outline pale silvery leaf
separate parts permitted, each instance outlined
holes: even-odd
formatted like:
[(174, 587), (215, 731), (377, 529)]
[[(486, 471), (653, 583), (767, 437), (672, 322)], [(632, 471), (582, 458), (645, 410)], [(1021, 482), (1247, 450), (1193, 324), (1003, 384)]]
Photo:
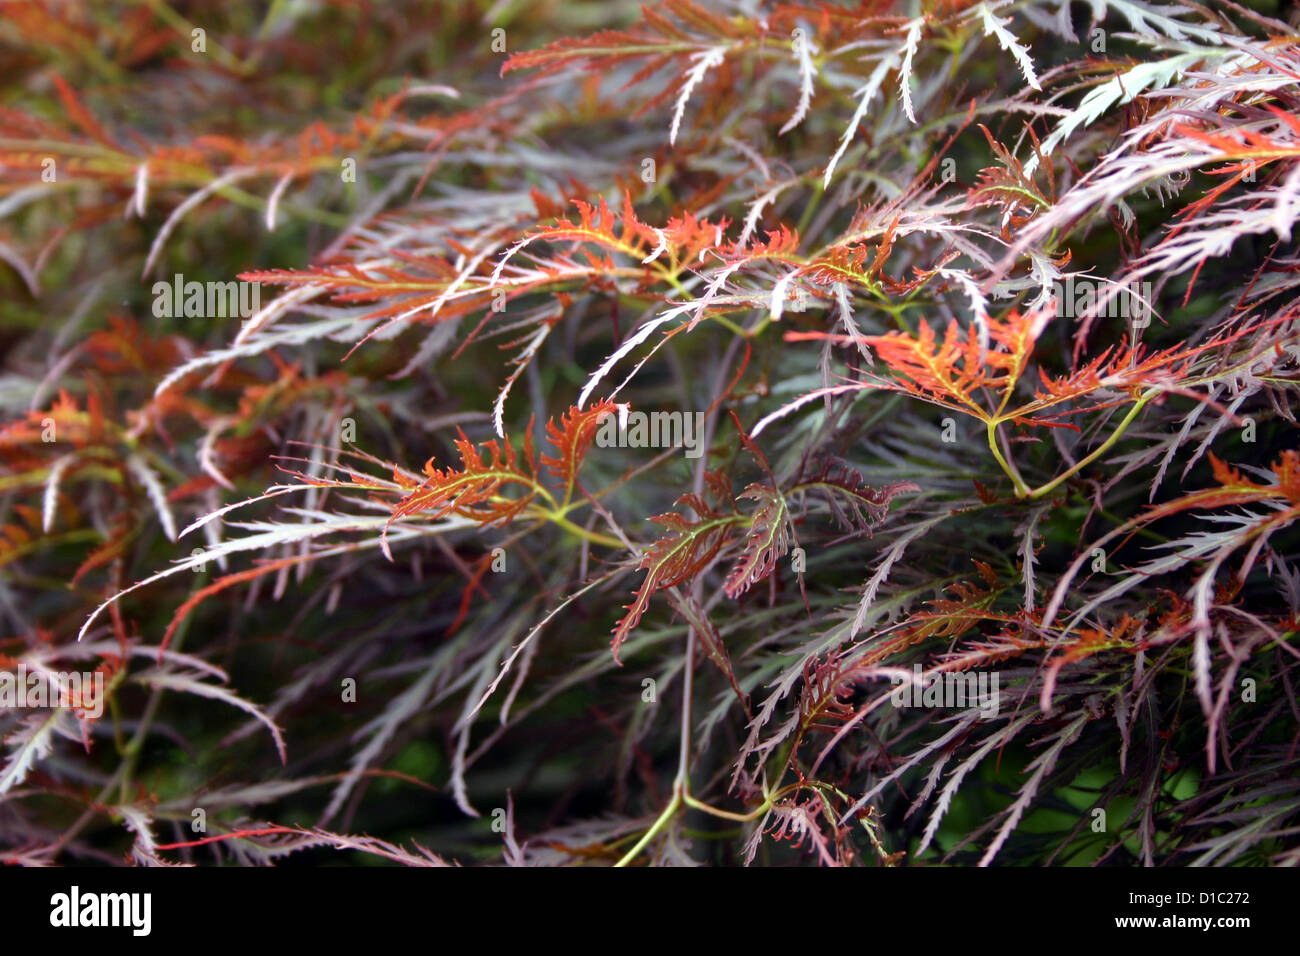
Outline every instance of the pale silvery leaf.
[(729, 47), (722, 46), (707, 49), (691, 55), (696, 64), (687, 71), (686, 78), (680, 91), (675, 105), (670, 132), (670, 144), (674, 144), (691, 94), (703, 79), (708, 70), (722, 64)]
[(1027, 47), (1023, 46), (1005, 26), (1013, 21), (1009, 18), (999, 18), (995, 16), (986, 3), (981, 3), (977, 10), (983, 21), (984, 36), (995, 36), (1003, 49), (1010, 52), (1017, 62), (1021, 71), (1030, 87), (1036, 90), (1041, 90)]

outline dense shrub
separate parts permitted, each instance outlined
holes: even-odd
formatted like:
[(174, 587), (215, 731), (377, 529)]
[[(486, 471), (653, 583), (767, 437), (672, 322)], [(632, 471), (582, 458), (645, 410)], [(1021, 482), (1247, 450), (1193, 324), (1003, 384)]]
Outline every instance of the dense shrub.
[[(42, 3), (6, 4), (0, 22), (0, 249), (5, 357), (0, 438), (0, 672), (11, 676), (0, 706), (0, 857), (11, 862), (199, 863), (356, 862), (1215, 865), (1300, 863), (1297, 390), (1300, 180), (1300, 38), (1273, 5), (1105, 0), (628, 3)], [(102, 676), (62, 702), (17, 694), (16, 678), (88, 672)]]

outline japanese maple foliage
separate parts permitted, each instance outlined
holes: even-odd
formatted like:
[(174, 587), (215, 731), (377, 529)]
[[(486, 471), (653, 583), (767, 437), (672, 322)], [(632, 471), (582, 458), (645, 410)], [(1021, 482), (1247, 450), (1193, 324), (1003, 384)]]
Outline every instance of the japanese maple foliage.
[[(1300, 33), (1267, 1), (1207, 5), (1136, 0), (563, 3), (75, 4), (37, 0), (0, 20), (0, 276), (5, 354), (0, 433), (0, 674), (94, 672), (103, 696), (34, 705), (0, 686), (0, 859), (13, 863), (272, 864), (291, 854), (410, 864), (1300, 865), (1300, 430), (1294, 402), (1300, 382)], [(213, 309), (214, 294), (252, 284), (262, 295), (245, 314)], [(995, 689), (977, 708), (921, 693), (962, 684)]]

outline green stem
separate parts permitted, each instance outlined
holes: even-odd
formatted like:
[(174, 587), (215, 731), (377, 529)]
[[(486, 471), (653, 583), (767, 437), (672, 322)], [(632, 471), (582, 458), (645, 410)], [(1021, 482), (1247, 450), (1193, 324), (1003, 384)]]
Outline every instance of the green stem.
[(1158, 390), (1151, 390), (1142, 396), (1132, 407), (1108, 439), (1093, 452), (1053, 480), (1027, 494), (1030, 499), (1039, 498), (1050, 493), (1063, 482), (1097, 459), (1111, 448), (1120, 438), (1150, 400), (1158, 394)]
[(591, 531), (576, 524), (563, 515), (553, 512), (544, 514), (547, 519), (567, 531), (592, 543), (599, 544), (619, 550), (625, 550), (624, 544), (619, 540), (607, 535)]
[(989, 419), (986, 424), (987, 439), (990, 450), (1002, 469), (1012, 480), (1017, 498), (1024, 498), (1031, 495), (1029, 489), (1017, 472), (1004, 457), (998, 444), (996, 431), (999, 419)]
[(762, 804), (751, 812), (742, 814), (719, 809), (698, 800), (692, 796), (686, 790), (681, 793), (683, 803), (692, 808), (720, 818), (740, 822), (748, 822), (759, 818), (769, 810), (772, 804), (774, 797), (770, 794), (766, 796)]
[(675, 784), (672, 799), (647, 831), (614, 866), (619, 868), (626, 867), (670, 822), (682, 804), (683, 789), (679, 784)]

